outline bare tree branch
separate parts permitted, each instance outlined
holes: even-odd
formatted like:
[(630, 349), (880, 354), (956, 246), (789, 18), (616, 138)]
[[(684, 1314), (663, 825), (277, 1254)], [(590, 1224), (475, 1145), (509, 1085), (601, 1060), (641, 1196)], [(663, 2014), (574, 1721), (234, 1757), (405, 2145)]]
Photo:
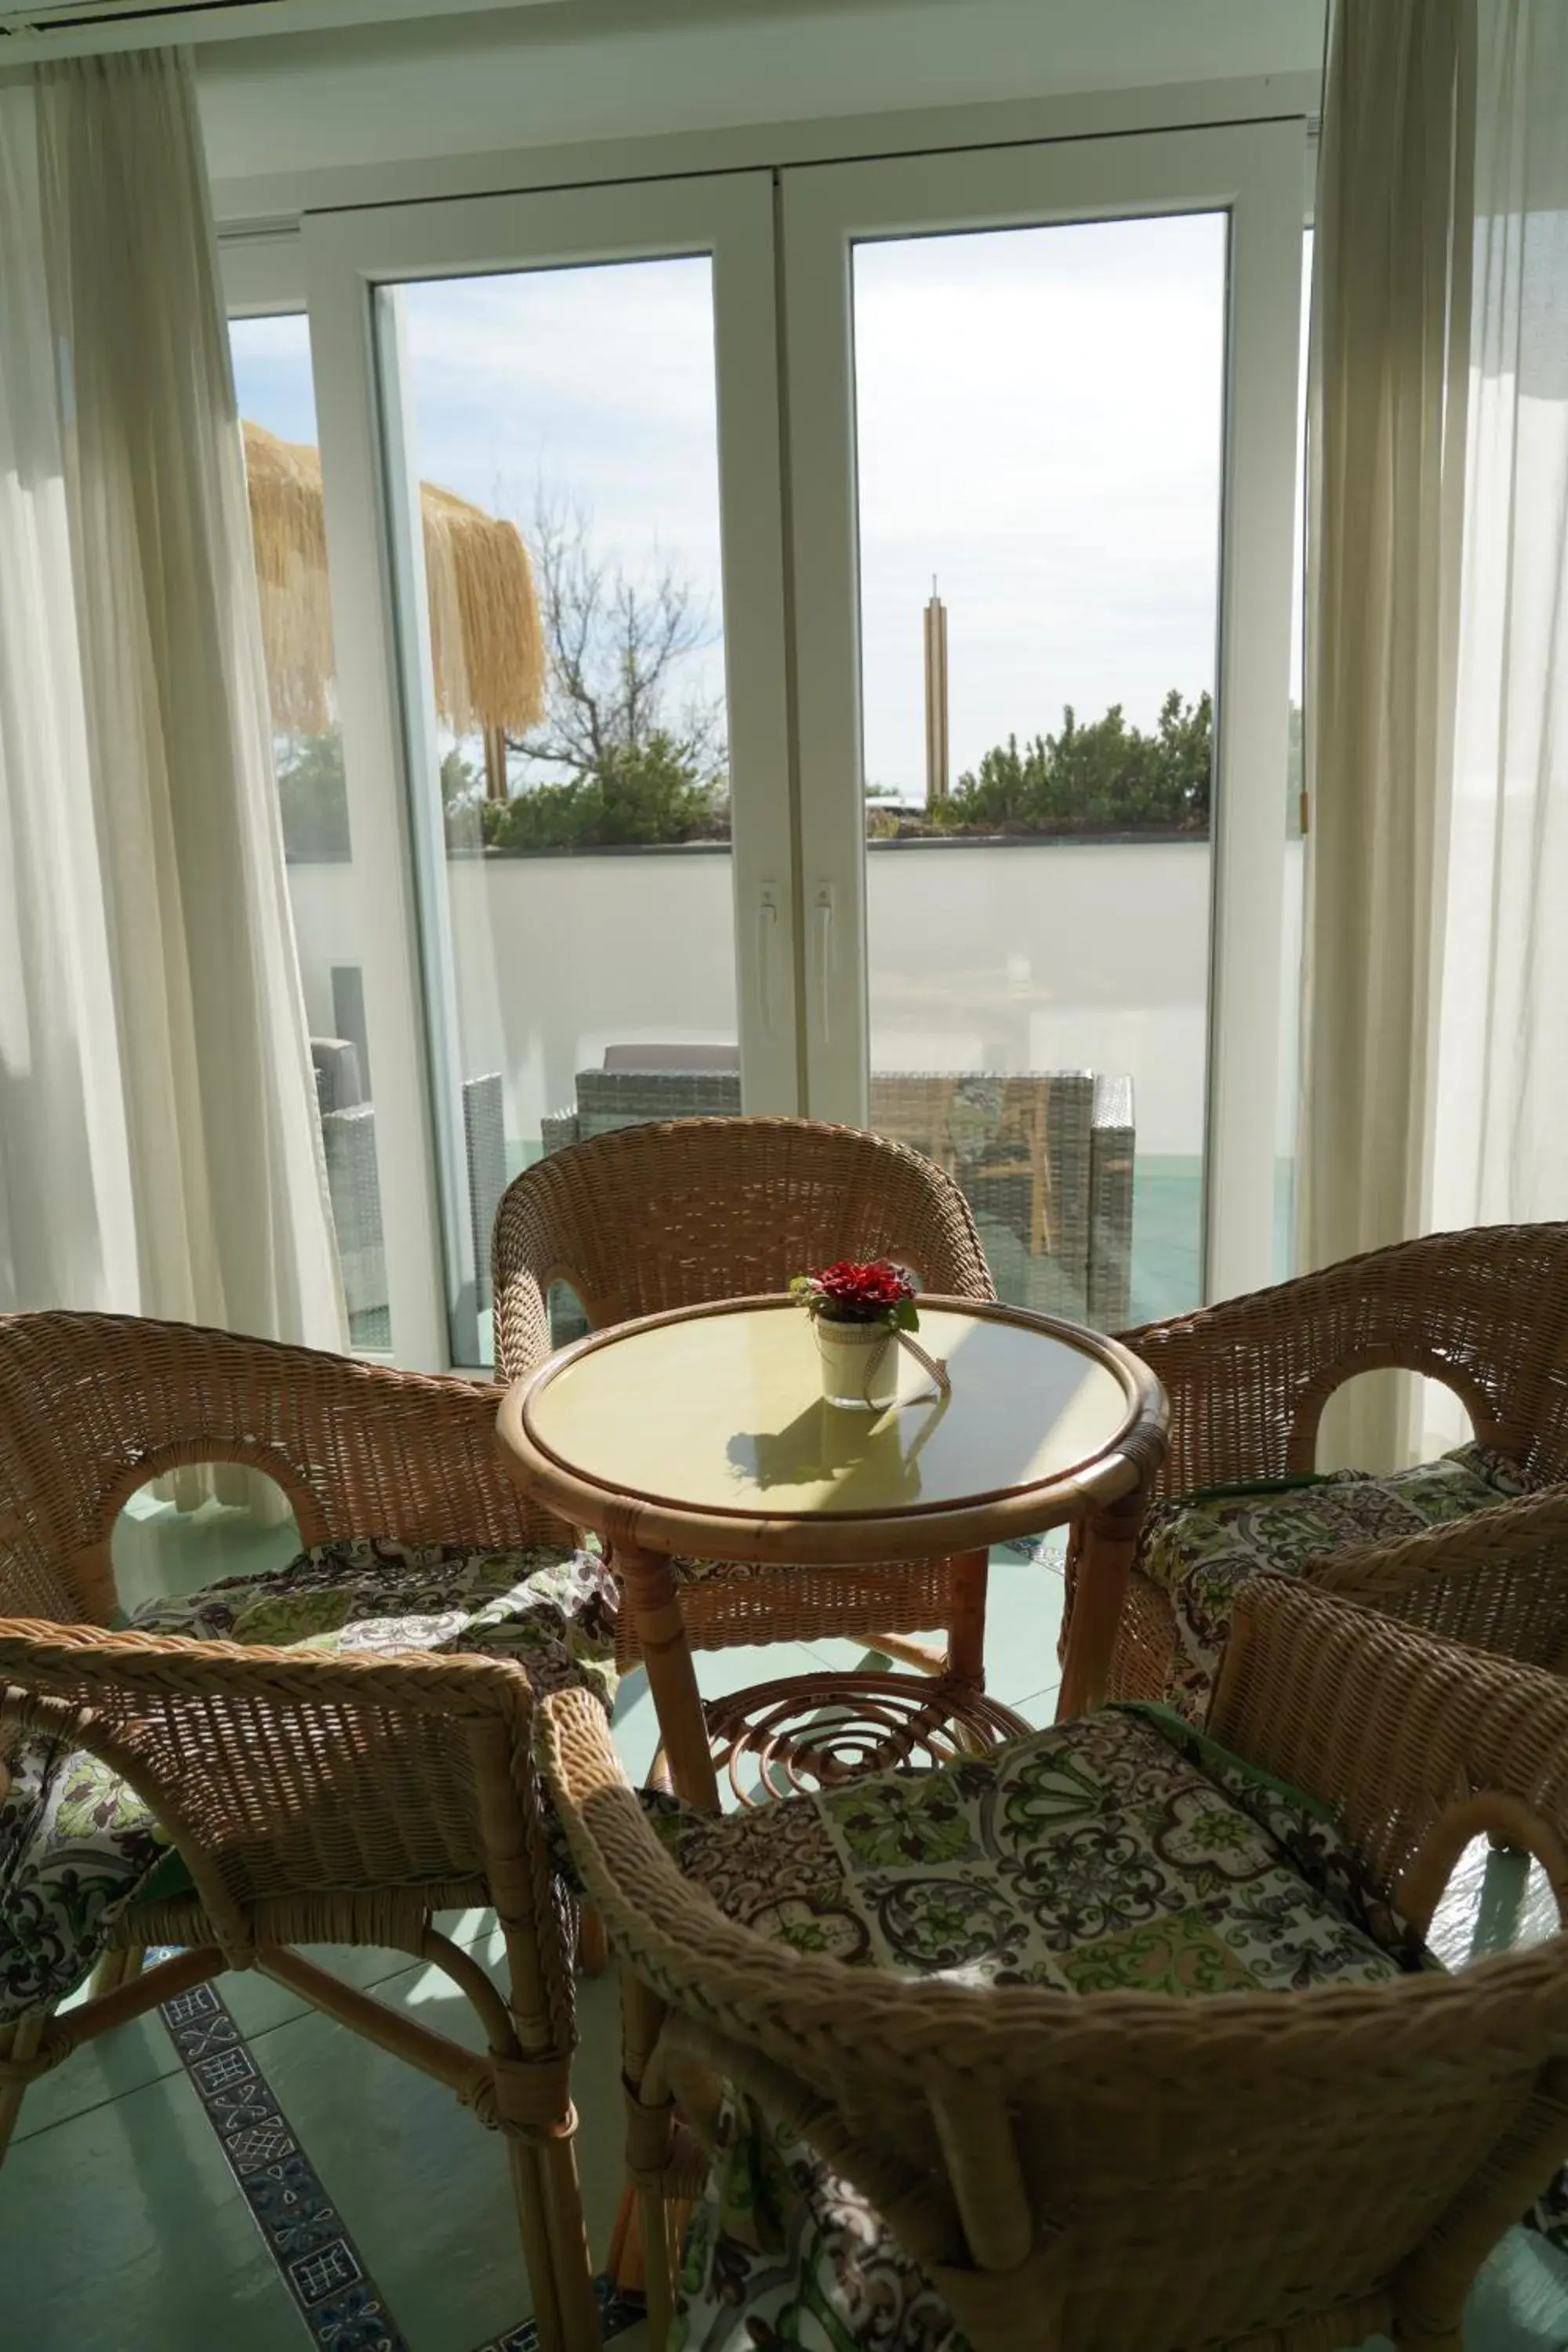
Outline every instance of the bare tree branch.
[(663, 736), (674, 761), (702, 785), (722, 782), (727, 762), (722, 698), (689, 695), (678, 707), (672, 699), (681, 664), (718, 638), (706, 607), (698, 607), (689, 583), (660, 557), (651, 583), (642, 583), (593, 552), (591, 509), (542, 484), (536, 491), (529, 540), (550, 663), (548, 709), (542, 723), (508, 744), (518, 754), (580, 779), (602, 774), (607, 762), (643, 751), (654, 735)]

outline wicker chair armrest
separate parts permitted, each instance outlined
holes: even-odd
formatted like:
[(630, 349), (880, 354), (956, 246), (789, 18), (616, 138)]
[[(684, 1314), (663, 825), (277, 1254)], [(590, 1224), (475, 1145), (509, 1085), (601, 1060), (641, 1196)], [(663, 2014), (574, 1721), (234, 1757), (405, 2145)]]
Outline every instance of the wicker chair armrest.
[(353, 1656), (206, 1642), (0, 1620), (0, 1717), (18, 1727), (65, 1731), (116, 1766), (171, 1832), (204, 1901), (226, 1938), (238, 1905), (266, 1895), (302, 1895), (475, 1877), (486, 1868), (475, 1781), (488, 1768), (529, 1802), (531, 1693), (521, 1668), (494, 1657)]
[(1423, 1929), (1463, 1843), (1488, 1829), (1537, 1853), (1563, 1902), (1568, 1895), (1568, 1685), (1548, 1673), (1473, 1651), (1290, 1580), (1260, 1577), (1239, 1592), (1207, 1728), (1215, 1740), (1329, 1805), (1382, 1885)]
[[(752, 1956), (758, 1938), (728, 1920), (703, 1888), (683, 1876), (650, 1827), (599, 1708), (582, 1691), (569, 1690), (544, 1696), (535, 1716), (534, 1757), (587, 1895), (600, 1907), (616, 1948), (630, 1956), (638, 1975), (668, 1995), (691, 1990), (683, 1956), (693, 1945), (711, 1957), (717, 1974), (726, 1958)], [(806, 1956), (789, 1955), (792, 1979), (822, 1966)], [(658, 1930), (672, 1931), (668, 1944)]]
[(1568, 1602), (1568, 1484), (1516, 1497), (1408, 1536), (1357, 1545), (1308, 1564), (1305, 1571), (1320, 1591), (1346, 1592), (1369, 1603), (1393, 1599), (1436, 1577), (1500, 1567), (1529, 1559), (1534, 1566), (1543, 1554), (1545, 1573), (1556, 1572), (1559, 1610)]
[(1170, 1444), (1154, 1494), (1161, 1496), (1282, 1475), (1289, 1470), (1313, 1467), (1297, 1433), (1298, 1358), (1302, 1352), (1300, 1333), (1280, 1329), (1276, 1293), (1227, 1301), (1185, 1317), (1138, 1327), (1116, 1335), (1146, 1362), (1161, 1382), (1171, 1406)]
[(216, 1641), (37, 1621), (0, 1619), (0, 1677), (68, 1697), (81, 1691), (81, 1705), (97, 1706), (110, 1690), (132, 1694), (144, 1712), (161, 1693), (195, 1697), (259, 1695), (284, 1705), (389, 1708), (412, 1715), (518, 1716), (525, 1724), (531, 1711), (531, 1693), (523, 1669), (502, 1657), (408, 1651), (390, 1656)]

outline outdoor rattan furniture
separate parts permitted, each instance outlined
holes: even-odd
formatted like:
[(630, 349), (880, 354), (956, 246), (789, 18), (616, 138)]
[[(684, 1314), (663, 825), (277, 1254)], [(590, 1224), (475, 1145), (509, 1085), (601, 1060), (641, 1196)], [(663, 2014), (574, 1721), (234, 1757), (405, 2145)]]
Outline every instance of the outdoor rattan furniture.
[[(378, 1166), (376, 1114), (364, 1087), (359, 1046), (352, 1040), (311, 1038), (320, 1129), (353, 1344), (368, 1349), (391, 1348), (391, 1323)], [(464, 1318), (475, 1316), (489, 1304), (489, 1247), (495, 1215), (506, 1181), (503, 1084), (500, 1074), (493, 1072), (464, 1081), (461, 1092), (468, 1229), (475, 1273), (474, 1290), (460, 1302)]]
[[(816, 1327), (789, 1297), (721, 1301), (653, 1316), (577, 1342), (508, 1389), (499, 1428), (507, 1464), (536, 1499), (608, 1538), (641, 1643), (674, 1786), (681, 1796), (718, 1808), (711, 1742), (721, 1749), (738, 1795), (748, 1792), (742, 1761), (762, 1769), (764, 1786), (837, 1783), (886, 1762), (992, 1747), (1027, 1729), (1026, 1722), (984, 1696), (984, 1599), (989, 1544), (1081, 1519), (1092, 1563), (1097, 1542), (1120, 1550), (1163, 1443), (1163, 1404), (1156, 1381), (1130, 1352), (1088, 1330), (994, 1303), (924, 1297), (918, 1344), (945, 1369), (942, 1393), (918, 1359), (901, 1360), (898, 1404), (879, 1412), (826, 1403)], [(919, 1582), (926, 1558), (952, 1559), (948, 1658), (942, 1679), (816, 1672), (734, 1693), (703, 1712), (683, 1612), (710, 1589), (689, 1574), (694, 1559), (779, 1565), (783, 1581), (817, 1586), (830, 1608), (835, 1578), (902, 1553)], [(1079, 1668), (1069, 1655), (1063, 1691), (1076, 1687)]]
[[(148, 1890), (119, 1918), (91, 1999), (56, 2016), (36, 2011), (0, 2029), (0, 2156), (25, 2085), (92, 2038), (228, 1968), (256, 1968), (443, 2083), (505, 2137), (542, 2340), (584, 2352), (599, 2339), (576, 2181), (568, 2073), (574, 2035), (571, 1973), (530, 1762), (531, 1692), (522, 1670), (489, 1655), (340, 1655), (114, 1633), (110, 1536), (119, 1508), (142, 1483), (179, 1465), (233, 1460), (271, 1475), (289, 1496), (306, 1546), (353, 1537), (516, 1553), (572, 1539), (503, 1475), (495, 1458), (493, 1391), (188, 1326), (51, 1312), (0, 1319), (0, 1753), (47, 1734), (106, 1761), (162, 1823), (184, 1867), (186, 1892)], [(474, 2006), (483, 2040), (477, 2053), (341, 1981), (292, 1948), (319, 1942), (394, 1948), (440, 1967)], [(433, 1924), (443, 1908), (493, 1906), (505, 1937), (502, 1987)], [(142, 1973), (142, 1952), (153, 1945), (184, 1948)]]
[[(869, 1081), (870, 1129), (921, 1151), (953, 1179), (974, 1211), (1007, 1293), (1033, 1308), (1115, 1329), (1130, 1314), (1134, 1142), (1132, 1079), (1079, 1071), (1003, 1073), (973, 1071), (873, 1071)], [(641, 1121), (738, 1113), (742, 1105), (737, 1048), (650, 1045), (606, 1047), (601, 1069), (577, 1072), (573, 1107), (544, 1118), (542, 1137), (546, 1152)]]
[(1532, 1851), (1568, 1899), (1568, 1688), (1545, 1675), (1468, 1652), (1279, 1580), (1260, 1580), (1238, 1603), (1210, 1741), (1139, 1713), (1105, 1712), (942, 1775), (898, 1775), (750, 1815), (649, 1829), (595, 1712), (574, 1695), (544, 1702), (541, 1759), (578, 1868), (626, 1970), (629, 2158), (643, 2206), (655, 2343), (670, 2310), (662, 2200), (700, 2181), (689, 2131), (671, 2132), (670, 2084), (718, 2157), (683, 2270), (691, 2352), (772, 2341), (774, 2314), (804, 2315), (826, 2343), (952, 2345), (954, 2323), (974, 2352), (1171, 2352), (1176, 2346), (1329, 2352), (1383, 2331), (1424, 2352), (1462, 2352), (1461, 2309), (1480, 2261), (1549, 2182), (1564, 2155), (1568, 1937), (1473, 1964), (1452, 1977), (1423, 1966), (1419, 1946), (1455, 1859), (1482, 1832)]
[[(1568, 1223), (1487, 1227), (1435, 1235), (1360, 1256), (1261, 1292), (1122, 1335), (1158, 1376), (1171, 1402), (1170, 1447), (1152, 1490), (1154, 1511), (1133, 1566), (1113, 1651), (1097, 1637), (1084, 1704), (1112, 1696), (1174, 1696), (1198, 1713), (1212, 1656), (1221, 1646), (1237, 1535), (1273, 1568), (1480, 1648), (1555, 1668), (1568, 1664), (1568, 1609), (1553, 1571), (1568, 1556)], [(1176, 1500), (1312, 1472), (1322, 1409), (1333, 1391), (1354, 1374), (1394, 1365), (1427, 1375), (1454, 1391), (1470, 1416), (1479, 1454), (1394, 1481), (1218, 1497), (1173, 1524)], [(1084, 1579), (1070, 1557), (1067, 1640)]]
[[(509, 1382), (537, 1369), (551, 1352), (550, 1285), (570, 1282), (594, 1330), (651, 1313), (785, 1288), (794, 1276), (837, 1260), (889, 1256), (914, 1271), (926, 1289), (984, 1301), (995, 1296), (971, 1214), (958, 1189), (923, 1157), (887, 1139), (826, 1123), (773, 1118), (711, 1118), (626, 1127), (552, 1153), (512, 1181), (495, 1220), (493, 1286), (497, 1369)], [(877, 1639), (951, 1627), (960, 1601), (952, 1565), (938, 1557), (819, 1570), (795, 1562), (785, 1574), (752, 1569), (691, 1579), (678, 1561), (688, 1636), (694, 1649), (859, 1635)], [(623, 1613), (622, 1664), (640, 1656), (632, 1612)]]

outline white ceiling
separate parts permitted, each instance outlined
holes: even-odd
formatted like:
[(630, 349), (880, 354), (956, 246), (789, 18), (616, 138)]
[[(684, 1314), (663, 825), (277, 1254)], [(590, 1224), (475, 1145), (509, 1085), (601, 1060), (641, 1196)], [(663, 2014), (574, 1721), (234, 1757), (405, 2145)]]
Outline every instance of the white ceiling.
[(145, 47), (166, 42), (270, 37), (291, 31), (313, 34), (328, 28), (418, 16), (445, 16), (489, 8), (561, 4), (561, 0), (0, 0), (0, 63), (10, 65), (49, 58)]
[(1321, 64), (1324, 0), (562, 0), (562, 5), (472, 8), (452, 0), (437, 16), (223, 43), (198, 49), (203, 112), (214, 180), (269, 177), (348, 165), (949, 104), (1314, 73)]

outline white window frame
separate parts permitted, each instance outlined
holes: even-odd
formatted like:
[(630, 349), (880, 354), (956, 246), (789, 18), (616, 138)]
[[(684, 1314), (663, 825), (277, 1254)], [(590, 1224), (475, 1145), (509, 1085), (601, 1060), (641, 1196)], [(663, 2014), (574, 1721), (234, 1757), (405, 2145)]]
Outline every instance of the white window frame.
[(231, 319), (305, 313), (307, 308), (303, 241), (298, 222), (282, 225), (259, 225), (220, 229), (218, 240), (219, 272), (226, 315)]
[(799, 887), (809, 935), (805, 973), (807, 1101), (812, 1115), (863, 1123), (868, 1100), (865, 849), (861, 752), (851, 297), (851, 247), (859, 238), (1225, 209), (1230, 220), (1212, 897), (1204, 1281), (1206, 1297), (1226, 1297), (1272, 1278), (1279, 1003), (1279, 920), (1285, 856), (1292, 536), (1305, 122), (1295, 120), (794, 168), (782, 174), (803, 860)]
[[(344, 754), (373, 1055), (394, 1354), (400, 1363), (448, 1368), (447, 1281), (406, 751), (425, 717), (404, 707), (373, 295), (386, 281), (701, 250), (713, 254), (731, 751), (742, 788), (735, 810), (736, 970), (748, 1108), (865, 1118), (866, 963), (848, 299), (848, 244), (858, 236), (1222, 207), (1232, 213), (1229, 318), (1206, 1153), (1205, 1295), (1221, 1297), (1270, 1279), (1279, 1021), (1278, 919), (1282, 880), (1305, 118), (967, 147), (866, 163), (823, 162), (642, 181), (362, 206), (224, 235), (219, 250), (231, 315), (308, 313), (323, 467)], [(780, 316), (786, 326), (789, 464), (781, 443)], [(420, 703), (428, 646), (413, 681)]]
[[(748, 1109), (793, 1111), (800, 1102), (793, 966), (792, 865), (771, 175), (754, 172), (624, 188), (602, 187), (353, 210), (307, 219), (303, 233), (351, 832), (364, 926), (366, 1016), (373, 1038), (383, 1211), (395, 1349), (401, 1362), (443, 1369), (450, 1360), (437, 1150), (460, 1142), (460, 1127), (432, 1116), (451, 1078), (428, 1052), (418, 941), (437, 1029), (443, 1026), (439, 889), (419, 890), (419, 857), (438, 854), (416, 837), (410, 813), (425, 804), (408, 793), (409, 746), (427, 745), (433, 730), (426, 617), (395, 584), (416, 578), (419, 556), (404, 524), (413, 501), (384, 499), (383, 426), (393, 389), (376, 318), (376, 289), (395, 282), (706, 252), (712, 259), (731, 764), (737, 996), (744, 1097)], [(458, 1189), (449, 1173), (445, 1193), (457, 1224)], [(401, 662), (398, 633), (410, 620), (414, 630)]]

